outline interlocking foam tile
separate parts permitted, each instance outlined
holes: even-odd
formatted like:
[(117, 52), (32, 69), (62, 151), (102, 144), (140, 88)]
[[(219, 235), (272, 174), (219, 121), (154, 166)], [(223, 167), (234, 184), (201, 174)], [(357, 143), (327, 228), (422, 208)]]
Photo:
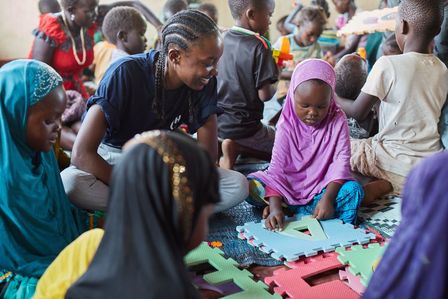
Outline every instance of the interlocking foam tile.
[(274, 288), (275, 292), (283, 296), (287, 295), (290, 298), (299, 298), (308, 299), (306, 298), (319, 299), (331, 298), (338, 299), (354, 299), (360, 297), (341, 280), (334, 280), (311, 286), (305, 279), (328, 271), (337, 269), (342, 266), (338, 260), (336, 253), (325, 253), (320, 255), (289, 263), (287, 265), (292, 268), (291, 270), (282, 269), (275, 271), (272, 277), (265, 278), (265, 282)]
[(363, 295), (365, 291), (366, 287), (360, 282), (360, 277), (354, 275), (348, 271), (348, 267), (347, 266), (344, 272), (344, 270), (340, 270), (339, 272), (339, 276), (341, 280), (345, 283), (354, 291), (359, 295)]
[(351, 247), (349, 251), (344, 248), (337, 248), (336, 251), (339, 255), (338, 259), (341, 263), (349, 265), (349, 272), (354, 275), (359, 275), (361, 283), (366, 287), (373, 272), (373, 265), (376, 260), (381, 257), (386, 246), (382, 246), (378, 243), (372, 243), (368, 247), (364, 247), (361, 245), (356, 245)]
[[(279, 260), (294, 261), (303, 256), (311, 256), (316, 255), (319, 251), (328, 252), (334, 251), (338, 247), (347, 247), (357, 243), (362, 244), (368, 243), (371, 240), (375, 239), (375, 235), (362, 229), (356, 229), (350, 224), (344, 224), (340, 219), (335, 219), (320, 221), (314, 219), (310, 219), (310, 216), (296, 216), (285, 219), (290, 231), (295, 229), (299, 232), (303, 227), (307, 225), (311, 233), (318, 236), (317, 241), (310, 238), (300, 238), (293, 236), (289, 233), (270, 231), (264, 228), (263, 223), (257, 222), (249, 222), (236, 228), (239, 233), (239, 238), (245, 238), (249, 244), (258, 247), (260, 250), (269, 254), (274, 258)], [(312, 221), (320, 222), (320, 226), (315, 225), (311, 226)], [(326, 239), (319, 239), (322, 235)]]
[(233, 281), (233, 283), (243, 291), (223, 297), (230, 299), (275, 298), (282, 299), (278, 294), (270, 294), (268, 291), (269, 287), (261, 281), (257, 282), (253, 280), (253, 274), (246, 270), (242, 270), (238, 268), (238, 263), (232, 259), (228, 259), (224, 258), (223, 253), (220, 249), (210, 247), (204, 242), (197, 248), (189, 253), (185, 258), (185, 262), (188, 267), (208, 263), (216, 269), (217, 271), (205, 274), (203, 278), (206, 282), (212, 285), (222, 285)]

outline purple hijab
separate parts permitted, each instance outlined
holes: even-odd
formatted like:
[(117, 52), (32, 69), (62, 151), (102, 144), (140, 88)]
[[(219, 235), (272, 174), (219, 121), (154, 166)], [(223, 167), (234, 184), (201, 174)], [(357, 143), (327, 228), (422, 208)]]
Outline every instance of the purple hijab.
[(448, 298), (448, 242), (446, 231), (448, 224), (448, 188), (447, 184), (448, 172), (448, 153), (444, 152), (425, 159), (412, 170), (407, 179), (403, 194), (402, 211), (402, 220), (368, 286), (364, 298), (428, 298), (435, 299)]
[(311, 201), (314, 196), (322, 191), (330, 182), (338, 180), (353, 180), (350, 170), (350, 148), (349, 131), (345, 115), (336, 104), (333, 95), (331, 98), (329, 112), (319, 125), (315, 127), (306, 125), (297, 117), (294, 107), (294, 91), (301, 83), (313, 79), (318, 79), (327, 83), (332, 89), (334, 96), (335, 78), (335, 73), (331, 65), (321, 59), (310, 59), (302, 62), (294, 70), (285, 103), (277, 128), (271, 163), (267, 170), (249, 175), (259, 179), (267, 186), (281, 193), (288, 205), (304, 205)]

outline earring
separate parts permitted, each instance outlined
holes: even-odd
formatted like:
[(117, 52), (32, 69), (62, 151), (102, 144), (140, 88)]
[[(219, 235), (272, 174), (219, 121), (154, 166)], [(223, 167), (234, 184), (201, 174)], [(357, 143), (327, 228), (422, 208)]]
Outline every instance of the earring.
[(73, 14), (72, 13), (70, 17), (71, 21), (74, 21), (75, 19), (75, 15)]

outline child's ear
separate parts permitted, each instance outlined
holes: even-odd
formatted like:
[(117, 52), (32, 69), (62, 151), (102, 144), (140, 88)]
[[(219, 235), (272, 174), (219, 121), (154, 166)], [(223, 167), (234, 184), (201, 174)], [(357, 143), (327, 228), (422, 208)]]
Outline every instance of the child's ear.
[(173, 65), (177, 65), (180, 63), (181, 57), (181, 52), (179, 49), (175, 48), (170, 48), (168, 51), (168, 56), (167, 54), (168, 59)]
[(123, 42), (127, 42), (127, 33), (124, 31), (121, 30), (117, 32), (117, 40), (119, 40)]
[(255, 14), (255, 10), (252, 8), (248, 8), (245, 13), (245, 15), (248, 20), (252, 20), (254, 18)]
[(402, 19), (400, 22), (400, 33), (404, 35), (408, 34), (409, 32), (409, 23), (406, 21)]

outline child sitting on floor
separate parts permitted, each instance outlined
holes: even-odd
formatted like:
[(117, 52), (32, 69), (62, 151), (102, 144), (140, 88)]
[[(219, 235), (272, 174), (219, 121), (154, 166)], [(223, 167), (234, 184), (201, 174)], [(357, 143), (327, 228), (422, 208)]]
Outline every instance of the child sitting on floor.
[(232, 169), (238, 154), (245, 153), (266, 160), (270, 158), (274, 140), (275, 132), (274, 128), (262, 124), (264, 101), (270, 100), (275, 92), (275, 88), (272, 84), (278, 80), (278, 70), (273, 58), (269, 41), (262, 36), (268, 31), (271, 16), (274, 10), (275, 4), (273, 0), (253, 1), (229, 0), (229, 6), (236, 24), (224, 35), (224, 53), (219, 63), (218, 90), (218, 106), (223, 112), (218, 118), (218, 136), (224, 140), (222, 146), (223, 158), (220, 164), (222, 168)]
[(254, 173), (249, 176), (250, 195), (246, 200), (251, 204), (258, 206), (266, 206), (263, 212), (267, 229), (282, 229), (284, 225), (284, 214), (282, 206), (286, 206), (290, 209), (300, 214), (311, 214), (318, 219), (339, 218), (347, 223), (355, 223), (357, 211), (363, 197), (362, 187), (354, 181), (350, 172), (350, 149), (349, 132), (345, 114), (339, 109), (334, 100), (335, 73), (332, 66), (323, 60), (315, 59), (309, 59), (299, 64), (294, 71), (283, 111), (277, 126), (276, 138), (271, 162), (267, 170)]
[(355, 101), (338, 99), (340, 105), (349, 117), (353, 117), (359, 121), (363, 120), (376, 103), (381, 102), (379, 112), (379, 133), (372, 138), (361, 140), (352, 140), (351, 144), (352, 148), (351, 166), (353, 171), (360, 174), (360, 179), (368, 177), (377, 179), (365, 185), (366, 199), (367, 203), (392, 191), (400, 193), (406, 176), (411, 168), (424, 157), (434, 154), (442, 149), (437, 125), (439, 121), (442, 107), (445, 102), (448, 91), (448, 69), (432, 52), (430, 48), (433, 39), (439, 32), (442, 21), (443, 11), (436, 0), (425, 1), (421, 0), (403, 0), (399, 7), (399, 22), (395, 30), (397, 42), (403, 53), (402, 55), (383, 56), (375, 63), (361, 92)]
[(293, 61), (287, 62), (287, 65), (280, 74), (280, 79), (276, 95), (277, 99), (283, 100), (288, 91), (289, 85), (289, 81), (291, 78), (292, 72), (297, 64), (306, 59), (311, 58), (322, 58), (322, 52), (319, 44), (317, 41), (323, 30), (327, 21), (323, 9), (316, 6), (314, 7), (306, 7), (300, 10), (297, 17), (298, 25), (294, 33), (280, 37), (273, 46), (273, 48), (280, 49), (282, 41), (285, 37), (288, 39), (290, 46), (290, 52), (293, 56)]
[(34, 60), (19, 59), (4, 65), (0, 70), (0, 227), (0, 298), (18, 298), (27, 299), (33, 296), (37, 280), (63, 248), (80, 235), (87, 227), (87, 215), (71, 205), (64, 191), (53, 149), (61, 128), (60, 119), (66, 105), (66, 97), (61, 76), (53, 69), (44, 63)]
[(66, 247), (50, 266), (40, 280), (37, 286), (35, 299), (58, 298), (199, 298), (183, 263), (183, 256), (198, 245), (206, 237), (208, 230), (208, 219), (219, 200), (217, 171), (207, 151), (190, 138), (183, 134), (161, 131), (150, 131), (137, 136), (125, 145), (125, 152), (122, 159), (113, 170), (110, 198), (110, 205), (104, 231), (100, 229), (91, 230)]
[[(367, 79), (368, 73), (368, 66), (366, 61), (357, 54), (353, 53), (354, 54), (348, 54), (341, 58), (335, 67), (336, 81), (335, 92), (339, 97), (347, 99), (355, 100), (358, 96)], [(374, 135), (377, 130), (377, 123), (378, 123), (375, 109), (372, 109), (366, 119), (359, 123), (354, 118), (349, 118), (348, 122), (350, 130), (350, 136), (353, 138), (367, 138)]]
[(95, 70), (95, 80), (98, 84), (100, 82), (105, 71), (109, 65), (118, 59), (124, 56), (142, 53), (146, 48), (146, 39), (145, 34), (147, 27), (146, 23), (139, 11), (134, 8), (128, 7), (115, 7), (107, 13), (102, 26), (102, 31), (108, 43), (114, 45), (113, 49), (110, 53), (110, 57), (102, 57), (100, 56), (94, 60)]

